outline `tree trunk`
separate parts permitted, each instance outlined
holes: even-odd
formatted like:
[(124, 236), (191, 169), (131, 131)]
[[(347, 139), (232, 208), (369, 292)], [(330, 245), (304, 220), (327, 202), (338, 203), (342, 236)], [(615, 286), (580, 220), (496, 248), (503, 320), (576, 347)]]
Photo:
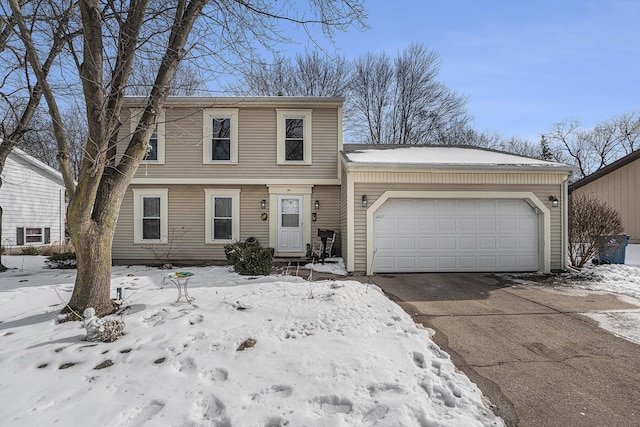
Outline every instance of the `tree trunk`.
[(82, 236), (73, 240), (78, 264), (75, 285), (71, 299), (68, 304), (69, 308), (81, 315), (86, 308), (92, 307), (96, 310), (96, 314), (100, 317), (113, 312), (114, 306), (110, 298), (111, 272), (111, 249), (113, 237), (113, 231), (103, 225), (93, 224), (87, 225), (81, 233), (75, 226), (71, 228), (72, 236)]

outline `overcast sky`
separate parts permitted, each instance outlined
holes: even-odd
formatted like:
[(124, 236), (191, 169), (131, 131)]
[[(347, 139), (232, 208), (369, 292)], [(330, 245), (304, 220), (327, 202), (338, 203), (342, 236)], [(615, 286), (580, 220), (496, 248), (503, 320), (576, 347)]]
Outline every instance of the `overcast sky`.
[[(438, 53), (442, 61), (440, 79), (451, 88), (468, 96), (470, 113), (475, 117), (474, 126), (480, 131), (497, 131), (508, 137), (517, 136), (536, 140), (556, 122), (578, 117), (586, 127), (640, 108), (640, 0), (595, 0), (589, 1), (567, 0), (508, 1), (446, 0), (370, 0), (365, 2), (369, 12), (369, 30), (362, 32), (355, 30), (336, 36), (335, 47), (350, 60), (369, 51), (378, 53), (384, 51), (393, 56), (412, 42), (422, 43)], [(292, 57), (296, 50), (304, 51), (305, 43), (288, 48)]]

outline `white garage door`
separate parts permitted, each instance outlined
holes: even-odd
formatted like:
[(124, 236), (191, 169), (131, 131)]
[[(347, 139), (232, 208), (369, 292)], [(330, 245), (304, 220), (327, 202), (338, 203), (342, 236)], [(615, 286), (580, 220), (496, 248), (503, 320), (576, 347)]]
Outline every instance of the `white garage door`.
[(539, 247), (538, 216), (532, 207), (523, 200), (445, 199), (389, 199), (374, 213), (374, 272), (445, 272), (466, 271), (470, 272), (499, 271), (537, 271)]

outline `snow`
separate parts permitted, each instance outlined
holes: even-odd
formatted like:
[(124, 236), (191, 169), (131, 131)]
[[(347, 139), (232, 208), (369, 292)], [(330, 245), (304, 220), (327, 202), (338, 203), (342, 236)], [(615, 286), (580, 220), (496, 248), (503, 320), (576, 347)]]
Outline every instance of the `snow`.
[[(621, 300), (638, 307), (637, 309), (611, 310), (581, 313), (597, 321), (600, 327), (607, 330), (616, 335), (635, 343), (640, 344), (640, 244), (629, 244), (626, 249), (625, 258), (625, 264), (617, 264), (596, 266), (588, 264), (579, 272), (572, 272), (561, 274), (554, 282), (551, 291), (558, 291), (569, 294), (582, 295), (586, 293), (613, 294)], [(535, 282), (527, 280), (526, 275), (522, 275), (517, 281), (522, 284), (535, 285)]]
[(475, 148), (455, 147), (423, 146), (404, 147), (379, 149), (359, 149), (354, 152), (347, 153), (348, 160), (355, 163), (391, 164), (422, 164), (445, 165), (523, 165), (568, 168), (565, 164), (550, 162), (532, 158), (522, 157), (517, 155)]
[[(124, 287), (124, 310), (125, 335), (112, 343), (87, 343), (81, 322), (55, 323), (54, 318), (72, 292), (75, 270), (44, 270), (44, 257), (3, 257), (11, 270), (0, 275), (0, 399), (2, 426), (69, 425), (71, 419), (93, 426), (383, 426), (395, 425), (474, 426), (504, 425), (487, 407), (478, 388), (452, 365), (451, 358), (432, 342), (427, 331), (417, 327), (406, 313), (383, 295), (378, 287), (353, 281), (329, 280), (310, 282), (294, 276), (242, 277), (223, 267), (188, 268), (194, 274), (188, 286), (194, 303), (174, 303), (178, 293), (174, 286), (160, 287), (164, 271), (145, 266), (113, 267), (111, 291), (115, 299), (117, 287)], [(238, 348), (250, 338), (256, 344), (243, 350)], [(340, 262), (324, 265), (339, 270)]]

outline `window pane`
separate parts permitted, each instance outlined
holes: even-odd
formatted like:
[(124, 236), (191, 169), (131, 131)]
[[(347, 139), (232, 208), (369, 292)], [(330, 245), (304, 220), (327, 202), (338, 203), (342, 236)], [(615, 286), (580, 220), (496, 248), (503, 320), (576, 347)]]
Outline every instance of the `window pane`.
[(38, 236), (42, 234), (42, 229), (40, 228), (26, 228), (25, 234), (28, 236), (38, 235)]
[(223, 240), (228, 240), (232, 239), (232, 219), (214, 219), (214, 237), (213, 235), (214, 240), (220, 239)]
[(299, 227), (299, 215), (297, 214), (282, 214), (282, 227)]
[(303, 119), (298, 118), (296, 119), (286, 119), (286, 139), (303, 139)]
[(160, 218), (160, 197), (143, 197), (143, 218)]
[(158, 240), (161, 238), (160, 231), (160, 219), (143, 219), (142, 239), (147, 239)]
[(146, 155), (144, 156), (143, 160), (152, 161), (157, 161), (158, 159), (158, 144), (157, 135), (155, 131), (154, 134), (150, 140), (149, 143)]
[(212, 138), (231, 138), (230, 131), (230, 118), (221, 118), (223, 119), (213, 118), (213, 131)]
[(303, 148), (304, 146), (303, 140), (285, 140), (285, 160), (290, 161), (304, 161), (303, 151), (304, 152)]
[(222, 139), (218, 140), (214, 139), (212, 142), (213, 146), (212, 153), (212, 160), (230, 160), (230, 146), (231, 144), (229, 139)]
[(232, 198), (216, 197), (214, 200), (214, 218), (232, 218)]

